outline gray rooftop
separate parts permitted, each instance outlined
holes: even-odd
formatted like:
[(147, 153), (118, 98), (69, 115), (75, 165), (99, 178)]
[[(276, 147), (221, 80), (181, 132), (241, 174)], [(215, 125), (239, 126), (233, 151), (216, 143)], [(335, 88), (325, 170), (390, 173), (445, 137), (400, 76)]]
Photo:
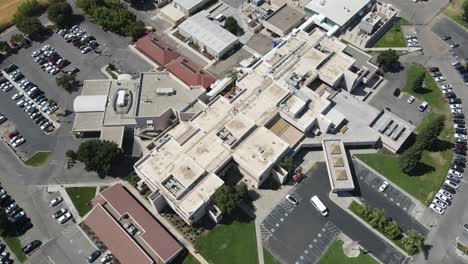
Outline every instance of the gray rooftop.
[(221, 53), (228, 47), (234, 43), (238, 42), (238, 38), (231, 33), (220, 26), (214, 22), (208, 19), (209, 14), (205, 9), (189, 18), (179, 25), (179, 29), (185, 32), (201, 43), (209, 49), (217, 53)]
[(187, 107), (192, 102), (196, 101), (199, 96), (204, 93), (204, 90), (200, 88), (190, 88), (171, 74), (167, 72), (151, 72), (149, 73), (142, 73), (140, 80), (139, 103), (136, 116), (141, 117), (153, 117), (161, 115), (171, 108), (177, 111), (180, 111)]
[(362, 9), (362, 8), (372, 1), (370, 0), (311, 0), (304, 8), (314, 12), (319, 13), (331, 20), (338, 25), (341, 26), (345, 24)]
[(299, 10), (294, 8), (287, 5), (284, 5), (270, 17), (266, 20), (269, 23), (273, 25), (281, 30), (285, 32), (290, 30), (292, 26), (293, 27), (299, 24), (303, 18), (304, 17), (304, 13)]
[(205, 0), (174, 0), (174, 2), (182, 7), (187, 10), (191, 10), (192, 8), (196, 6), (200, 3), (204, 1)]

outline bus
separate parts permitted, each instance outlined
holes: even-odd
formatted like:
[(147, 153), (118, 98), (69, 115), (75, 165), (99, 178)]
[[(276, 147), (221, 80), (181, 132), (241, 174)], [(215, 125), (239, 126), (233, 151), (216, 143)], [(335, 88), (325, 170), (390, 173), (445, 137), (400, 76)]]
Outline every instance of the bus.
[(326, 216), (328, 215), (328, 211), (324, 204), (321, 201), (317, 196), (318, 195), (314, 195), (314, 196), (310, 198), (310, 201), (315, 208), (323, 215), (321, 216)]

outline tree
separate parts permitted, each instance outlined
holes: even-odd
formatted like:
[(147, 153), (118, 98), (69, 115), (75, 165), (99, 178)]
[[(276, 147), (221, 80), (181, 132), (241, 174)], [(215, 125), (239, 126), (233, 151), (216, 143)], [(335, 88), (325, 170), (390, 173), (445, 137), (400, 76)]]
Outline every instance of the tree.
[(392, 240), (396, 239), (401, 236), (401, 232), (399, 227), (396, 221), (393, 220), (393, 221), (388, 222), (386, 226), (384, 228), (384, 232), (386, 236)]
[(279, 166), (286, 170), (288, 173), (292, 172), (293, 168), (293, 162), (292, 158), (288, 157), (285, 157), (279, 164)]
[(7, 53), (9, 53), (12, 49), (10, 45), (5, 41), (0, 41), (0, 52)]
[(44, 8), (44, 6), (40, 4), (37, 0), (28, 0), (23, 2), (17, 7), (17, 10), (15, 14), (15, 15), (22, 16), (32, 17), (33, 16), (38, 16), (43, 12)]
[(387, 219), (385, 215), (385, 211), (382, 207), (382, 209), (375, 208), (372, 213), (369, 217), (370, 219), (369, 224), (373, 227), (382, 231), (383, 231), (387, 223)]
[(122, 155), (122, 151), (116, 143), (106, 140), (102, 140), (94, 139), (81, 143), (77, 151), (77, 160), (84, 163), (87, 171), (92, 171), (96, 172), (101, 175), (109, 174), (113, 164), (120, 159)]
[(74, 89), (76, 85), (76, 74), (71, 74), (71, 75), (64, 73), (61, 74), (61, 75), (56, 78), (56, 83), (57, 85), (62, 87), (67, 91), (71, 93)]
[(52, 3), (51, 3), (48, 8), (47, 10), (48, 18), (59, 27), (65, 27), (70, 25), (72, 21), (72, 17), (73, 13), (72, 7), (65, 1), (56, 1)]
[(445, 124), (445, 115), (435, 114), (434, 115), (431, 119), (431, 122), (427, 122), (424, 126), (422, 126), (418, 135), (417, 138), (416, 144), (418, 144), (422, 149), (426, 149), (434, 144), (440, 134), (444, 128)]
[(14, 20), (17, 28), (25, 34), (30, 35), (36, 32), (43, 27), (42, 26), (42, 25), (37, 17), (33, 17), (21, 15), (22, 16), (15, 16)]
[(398, 62), (399, 57), (396, 51), (392, 49), (390, 49), (380, 53), (377, 58), (377, 62), (384, 72), (387, 72), (391, 70), (396, 62)]
[(70, 149), (71, 150), (67, 150), (66, 153), (66, 157), (67, 157), (72, 160), (76, 160), (77, 158), (77, 153), (74, 151)]
[(237, 21), (234, 17), (230, 16), (228, 18), (227, 16), (224, 26), (224, 28), (228, 31), (237, 36), (238, 31), (239, 27)]
[(248, 194), (249, 192), (247, 186), (244, 182), (241, 182), (235, 186), (235, 190), (241, 200), (247, 201), (248, 199)]
[(425, 76), (425, 72), (421, 72), (423, 73), (418, 76), (417, 76), (413, 84), (412, 88), (414, 92), (419, 93), (422, 91)]
[(225, 214), (230, 215), (233, 211), (235, 209), (238, 207), (242, 200), (239, 196), (235, 189), (228, 185), (224, 184), (219, 188), (216, 191), (214, 195), (214, 199), (215, 203), (224, 215)]
[(415, 230), (413, 229), (412, 229), (407, 232), (407, 236), (406, 236), (401, 240), (405, 248), (409, 253), (410, 255), (414, 255), (417, 251), (418, 249), (421, 250), (425, 238)]
[(400, 155), (399, 160), (400, 167), (403, 172), (407, 174), (414, 170), (421, 158), (422, 153), (422, 149), (420, 145), (416, 144), (415, 144), (409, 148)]
[(20, 44), (22, 44), (25, 39), (24, 35), (20, 34), (15, 34), (11, 36), (10, 41)]
[(462, 7), (463, 11), (462, 13), (462, 17), (463, 21), (467, 22), (468, 24), (468, 0), (465, 0)]
[(146, 28), (145, 24), (141, 21), (137, 21), (133, 23), (132, 23), (130, 27), (127, 30), (129, 36), (131, 36), (134, 41), (140, 38), (146, 34)]
[(359, 213), (363, 219), (369, 220), (370, 216), (372, 212), (372, 211), (368, 205), (364, 203), (360, 208)]

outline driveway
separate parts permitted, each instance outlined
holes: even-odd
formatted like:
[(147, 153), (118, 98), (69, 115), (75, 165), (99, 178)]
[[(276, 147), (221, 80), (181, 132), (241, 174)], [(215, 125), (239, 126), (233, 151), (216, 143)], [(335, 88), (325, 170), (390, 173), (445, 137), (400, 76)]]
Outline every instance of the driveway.
[[(352, 239), (357, 241), (368, 251), (383, 263), (407, 263), (408, 259), (390, 245), (329, 199), (328, 195), (330, 191), (327, 169), (325, 163), (319, 162), (306, 174), (306, 178), (290, 192), (300, 203), (296, 206), (292, 206), (283, 200), (271, 212), (262, 223), (262, 236), (263, 242), (273, 255), (287, 263), (315, 263), (327, 249), (334, 237), (340, 231)], [(322, 217), (308, 201), (312, 195), (317, 195), (329, 210), (329, 216)]]

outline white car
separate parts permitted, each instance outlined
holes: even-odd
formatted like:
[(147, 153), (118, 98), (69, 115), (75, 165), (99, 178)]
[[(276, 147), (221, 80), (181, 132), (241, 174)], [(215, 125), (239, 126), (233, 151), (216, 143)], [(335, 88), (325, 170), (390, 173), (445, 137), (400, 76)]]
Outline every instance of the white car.
[(72, 216), (70, 212), (69, 212), (65, 213), (65, 214), (61, 216), (57, 219), (58, 223), (62, 224), (69, 220), (71, 217), (72, 219)]
[(454, 182), (449, 180), (445, 180), (444, 183), (445, 184), (455, 189), (458, 189), (459, 188), (458, 184), (457, 184)]
[(436, 77), (435, 80), (437, 82), (442, 82), (446, 80), (447, 79), (443, 76), (438, 76), (440, 77)]
[(449, 203), (449, 198), (444, 195), (441, 193), (437, 193), (435, 196), (436, 198), (445, 203), (448, 205)]
[(454, 128), (457, 129), (466, 129), (466, 126), (461, 124), (454, 124)]
[(437, 199), (434, 199), (432, 203), (433, 203), (439, 207), (443, 209), (446, 209), (447, 208), (447, 204)]
[(428, 103), (425, 101), (421, 103), (422, 104), (418, 106), (418, 110), (422, 112), (428, 107)]
[(452, 109), (462, 109), (463, 108), (462, 104), (451, 104), (450, 107)]
[(60, 196), (57, 197), (50, 201), (50, 207), (53, 207), (57, 205), (58, 204), (63, 201), (63, 198)]
[(445, 84), (447, 85), (442, 85), (441, 88), (444, 89), (448, 89), (451, 88), (449, 89), (453, 88), (453, 86), (449, 84)]
[(457, 177), (462, 178), (463, 176), (463, 174), (458, 171), (451, 169), (449, 169), (448, 173), (456, 176)]
[(298, 204), (298, 202), (294, 197), (289, 194), (288, 193), (285, 197), (287, 201), (288, 200), (291, 204), (296, 205)]
[(414, 102), (415, 98), (414, 96), (410, 96), (407, 101), (410, 105), (412, 102)]
[(24, 143), (25, 141), (26, 140), (22, 137), (21, 137), (14, 142), (12, 144), (13, 147), (17, 147)]
[(457, 134), (454, 134), (454, 137), (457, 138), (462, 139), (466, 139), (464, 140), (468, 139), (467, 135), (459, 134), (455, 133)]
[(7, 86), (2, 89), (5, 93), (6, 92), (10, 91), (13, 87), (14, 86), (10, 84), (10, 85)]
[(388, 187), (389, 183), (386, 181), (384, 181), (379, 187), (379, 192), (381, 192), (386, 191), (384, 190)]
[(437, 192), (439, 193), (451, 200), (452, 198), (453, 200), (453, 195), (445, 190), (441, 189)]
[(22, 96), (23, 98), (23, 94), (21, 93), (17, 93), (13, 95), (12, 98), (13, 100), (17, 100), (21, 98)]
[(90, 47), (86, 47), (80, 52), (83, 54), (85, 54), (89, 52), (90, 50), (91, 52), (91, 48)]
[(434, 211), (439, 214), (442, 215), (444, 214), (444, 210), (438, 206), (433, 203), (431, 203), (429, 207)]

